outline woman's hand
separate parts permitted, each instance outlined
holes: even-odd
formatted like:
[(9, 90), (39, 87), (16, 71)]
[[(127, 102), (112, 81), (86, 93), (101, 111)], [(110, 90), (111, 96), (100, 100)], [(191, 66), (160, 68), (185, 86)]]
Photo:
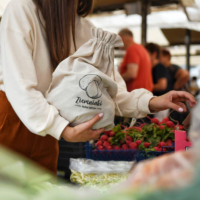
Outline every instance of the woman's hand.
[(187, 111), (186, 106), (182, 103), (180, 102), (188, 102), (192, 108), (196, 103), (196, 101), (194, 97), (187, 92), (181, 91), (172, 91), (168, 93), (159, 97), (155, 97), (150, 100), (149, 104), (149, 108), (151, 112), (156, 112), (168, 109), (172, 109), (177, 111), (181, 113), (181, 112), (185, 112)]
[(92, 119), (91, 120), (79, 125), (75, 126), (76, 127), (71, 127), (67, 126), (64, 130), (61, 136), (64, 139), (68, 142), (86, 142), (92, 140), (98, 139), (101, 136), (99, 135), (105, 131), (105, 129), (103, 128), (98, 130), (94, 130), (94, 131), (91, 129), (93, 125), (99, 121), (103, 117), (103, 113), (100, 114), (96, 116)]

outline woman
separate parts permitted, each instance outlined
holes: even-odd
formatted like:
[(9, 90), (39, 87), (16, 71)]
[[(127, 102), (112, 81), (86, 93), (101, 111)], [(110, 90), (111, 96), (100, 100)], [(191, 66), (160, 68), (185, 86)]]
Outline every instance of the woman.
[[(9, 4), (2, 19), (0, 34), (0, 44), (1, 48), (0, 59), (0, 143), (24, 155), (52, 171), (56, 173), (58, 153), (58, 140), (62, 137), (69, 142), (84, 142), (93, 139), (97, 139), (104, 129), (96, 130), (91, 130), (92, 126), (103, 117), (102, 113), (85, 123), (75, 127), (68, 127), (68, 121), (61, 117), (55, 107), (49, 105), (44, 97), (45, 92), (51, 83), (52, 73), (56, 67), (60, 62), (71, 54), (85, 42), (91, 38), (90, 29), (93, 26), (88, 21), (82, 18), (91, 12), (93, 0), (12, 0)], [(195, 103), (194, 98), (187, 93), (181, 92), (172, 92), (164, 96), (154, 98), (151, 93), (145, 90), (138, 90), (128, 94), (124, 83), (118, 72), (116, 78), (119, 87), (119, 91), (117, 97), (118, 104), (124, 116), (129, 117), (143, 117), (148, 113), (170, 108), (182, 111), (186, 109), (180, 102), (180, 100), (189, 100), (192, 107)]]

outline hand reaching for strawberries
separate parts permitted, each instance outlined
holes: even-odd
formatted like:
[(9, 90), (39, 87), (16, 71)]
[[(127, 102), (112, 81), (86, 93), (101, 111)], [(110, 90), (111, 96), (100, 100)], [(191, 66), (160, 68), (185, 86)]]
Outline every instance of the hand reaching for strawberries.
[(188, 102), (191, 107), (193, 107), (196, 105), (196, 101), (194, 97), (188, 93), (183, 91), (172, 91), (164, 95), (157, 97), (152, 98), (149, 103), (149, 108), (151, 112), (156, 112), (168, 109), (172, 109), (177, 111), (181, 113), (182, 112), (186, 112), (186, 106), (181, 102)]

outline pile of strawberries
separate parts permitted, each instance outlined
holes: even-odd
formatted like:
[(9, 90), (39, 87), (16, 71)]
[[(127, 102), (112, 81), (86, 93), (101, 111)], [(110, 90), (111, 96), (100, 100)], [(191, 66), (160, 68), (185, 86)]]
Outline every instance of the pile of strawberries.
[(94, 150), (96, 151), (98, 149), (99, 151), (106, 150), (140, 150), (149, 152), (150, 151), (167, 151), (173, 149), (174, 135), (174, 130), (184, 130), (184, 127), (169, 120), (169, 118), (165, 118), (160, 122), (157, 118), (151, 119), (151, 124), (137, 124), (137, 126), (130, 127), (128, 128), (124, 126), (120, 125), (115, 126), (112, 131), (105, 132), (95, 144)]

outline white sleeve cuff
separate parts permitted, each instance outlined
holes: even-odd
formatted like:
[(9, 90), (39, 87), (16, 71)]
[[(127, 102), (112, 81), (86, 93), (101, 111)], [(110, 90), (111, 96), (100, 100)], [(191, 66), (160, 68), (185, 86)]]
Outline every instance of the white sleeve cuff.
[(67, 125), (68, 127), (69, 122), (63, 118), (59, 115), (57, 115), (52, 126), (48, 129), (46, 130), (47, 134), (51, 135), (53, 137), (58, 140), (59, 140), (63, 131), (66, 127)]
[(143, 95), (139, 98), (138, 103), (138, 108), (139, 112), (143, 115), (152, 114), (150, 111), (149, 107), (149, 103), (152, 98), (154, 98), (154, 96), (150, 93), (148, 93)]

